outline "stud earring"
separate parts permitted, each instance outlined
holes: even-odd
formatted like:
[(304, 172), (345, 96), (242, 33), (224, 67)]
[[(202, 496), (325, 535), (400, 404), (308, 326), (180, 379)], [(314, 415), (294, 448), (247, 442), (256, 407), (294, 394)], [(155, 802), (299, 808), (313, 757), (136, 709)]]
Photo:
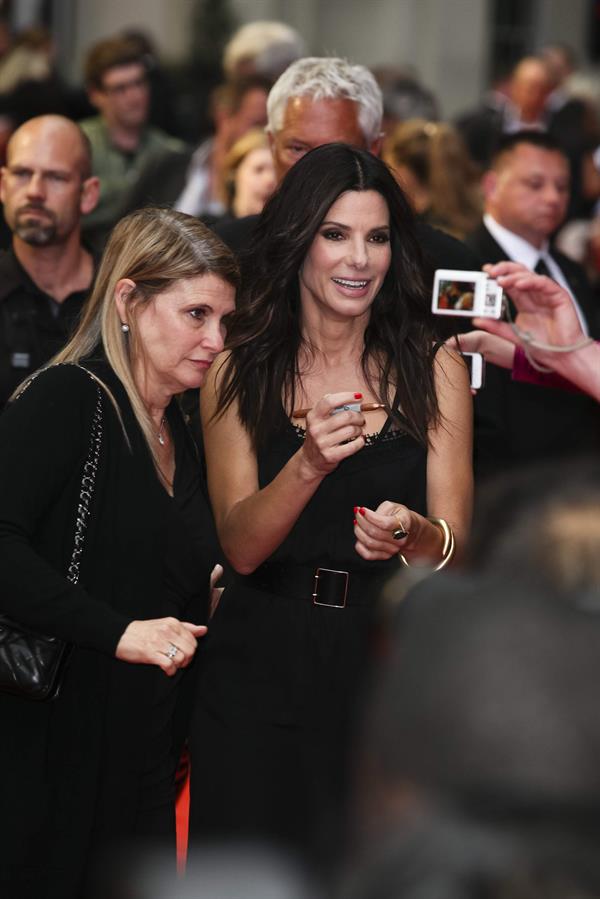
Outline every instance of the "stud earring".
[(130, 329), (129, 330), (129, 325), (126, 323), (122, 323), (121, 325), (121, 329), (123, 333), (128, 333)]

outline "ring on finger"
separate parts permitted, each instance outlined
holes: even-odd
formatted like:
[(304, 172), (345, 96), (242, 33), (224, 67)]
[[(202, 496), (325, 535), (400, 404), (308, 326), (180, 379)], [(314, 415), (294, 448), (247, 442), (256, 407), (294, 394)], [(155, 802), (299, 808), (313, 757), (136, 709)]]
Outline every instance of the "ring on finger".
[(165, 654), (168, 659), (172, 661), (180, 650), (175, 644), (171, 643), (168, 650)]
[(396, 516), (396, 520), (398, 525), (392, 532), (393, 539), (398, 540), (403, 539), (408, 536), (409, 532), (404, 525), (400, 518)]

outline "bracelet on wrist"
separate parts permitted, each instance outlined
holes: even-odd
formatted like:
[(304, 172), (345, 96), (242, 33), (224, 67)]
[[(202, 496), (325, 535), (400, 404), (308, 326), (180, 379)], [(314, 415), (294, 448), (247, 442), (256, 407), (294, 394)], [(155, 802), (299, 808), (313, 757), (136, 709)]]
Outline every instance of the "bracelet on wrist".
[[(440, 561), (432, 570), (438, 571), (446, 567), (451, 561), (454, 556), (456, 548), (454, 534), (449, 524), (443, 518), (429, 517), (426, 519), (439, 529), (442, 533), (443, 539), (442, 557)], [(402, 564), (406, 567), (411, 567), (409, 563), (402, 553), (397, 553)]]

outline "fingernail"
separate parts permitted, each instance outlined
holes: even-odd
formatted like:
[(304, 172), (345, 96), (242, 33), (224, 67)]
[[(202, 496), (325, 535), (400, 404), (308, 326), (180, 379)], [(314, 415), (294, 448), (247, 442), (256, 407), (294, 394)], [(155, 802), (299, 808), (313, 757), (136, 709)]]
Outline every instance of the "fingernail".
[(362, 393), (357, 392), (357, 393), (354, 394), (354, 398), (358, 400), (358, 399), (362, 399), (363, 396)]
[(359, 509), (359, 507), (355, 505), (353, 509), (354, 515), (356, 515)]
[(360, 507), (359, 511), (362, 516), (365, 516), (365, 509), (364, 507)]
[(357, 521), (356, 517), (353, 521), (353, 523), (356, 527), (357, 523)]

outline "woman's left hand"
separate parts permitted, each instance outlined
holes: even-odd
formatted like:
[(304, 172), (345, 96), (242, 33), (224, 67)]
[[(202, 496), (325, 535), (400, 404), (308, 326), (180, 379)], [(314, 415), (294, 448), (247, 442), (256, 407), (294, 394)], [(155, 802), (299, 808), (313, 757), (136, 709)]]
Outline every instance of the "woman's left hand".
[(360, 556), (368, 560), (385, 560), (401, 552), (407, 557), (439, 561), (442, 554), (442, 537), (439, 529), (426, 518), (398, 503), (384, 501), (374, 511), (364, 507), (356, 507), (354, 532), (356, 539), (355, 549)]

